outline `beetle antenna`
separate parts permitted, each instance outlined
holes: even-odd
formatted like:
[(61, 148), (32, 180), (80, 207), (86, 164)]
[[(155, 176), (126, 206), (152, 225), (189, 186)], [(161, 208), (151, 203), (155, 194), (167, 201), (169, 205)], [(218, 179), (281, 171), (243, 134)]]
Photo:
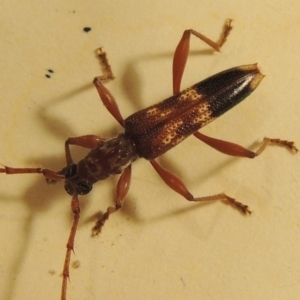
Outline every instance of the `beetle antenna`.
[(70, 232), (67, 244), (66, 256), (65, 256), (63, 272), (63, 280), (61, 294), (61, 299), (64, 300), (66, 299), (67, 287), (68, 280), (70, 276), (69, 275), (69, 270), (70, 262), (72, 251), (74, 252), (74, 241), (77, 229), (80, 216), (80, 208), (79, 204), (78, 195), (76, 194), (72, 197), (71, 206), (73, 213), (73, 223)]

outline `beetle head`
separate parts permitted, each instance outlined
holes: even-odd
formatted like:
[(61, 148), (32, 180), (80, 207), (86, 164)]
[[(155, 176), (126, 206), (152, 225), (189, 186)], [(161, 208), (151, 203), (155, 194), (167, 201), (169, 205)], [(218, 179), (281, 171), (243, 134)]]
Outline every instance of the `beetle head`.
[(92, 189), (92, 185), (85, 181), (80, 178), (77, 174), (77, 166), (76, 164), (72, 164), (65, 168), (65, 189), (69, 195), (75, 195), (73, 194), (83, 195), (88, 194)]

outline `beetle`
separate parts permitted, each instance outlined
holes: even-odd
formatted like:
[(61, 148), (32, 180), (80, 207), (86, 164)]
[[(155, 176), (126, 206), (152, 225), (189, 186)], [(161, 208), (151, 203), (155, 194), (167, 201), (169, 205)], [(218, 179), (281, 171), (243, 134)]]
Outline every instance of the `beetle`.
[[(63, 278), (61, 294), (61, 299), (66, 299), (71, 255), (74, 248), (74, 240), (80, 216), (80, 208), (78, 196), (88, 194), (92, 189), (93, 184), (110, 176), (121, 174), (117, 184), (117, 192), (114, 206), (109, 207), (98, 221), (93, 229), (94, 235), (98, 235), (110, 215), (121, 208), (129, 189), (131, 177), (131, 164), (139, 158), (144, 158), (149, 161), (159, 175), (169, 187), (189, 201), (206, 201), (221, 200), (229, 203), (245, 214), (251, 213), (248, 206), (223, 193), (201, 197), (194, 197), (179, 178), (162, 167), (155, 159), (179, 144), (188, 136), (192, 135), (217, 150), (230, 156), (253, 158), (259, 155), (270, 144), (283, 146), (295, 152), (299, 151), (293, 143), (286, 140), (265, 138), (255, 153), (239, 145), (203, 135), (198, 130), (220, 116), (243, 100), (257, 88), (264, 76), (259, 70), (256, 64), (244, 65), (228, 69), (212, 76), (182, 91), (180, 89), (181, 81), (188, 55), (191, 34), (202, 40), (216, 51), (220, 51), (232, 28), (231, 24), (232, 20), (227, 19), (219, 42), (214, 42), (195, 30), (185, 30), (173, 56), (173, 96), (135, 113), (124, 119), (113, 96), (102, 83), (114, 77), (105, 52), (99, 47), (98, 54), (104, 68), (104, 75), (95, 78), (93, 82), (105, 107), (124, 129), (124, 132), (110, 139), (105, 139), (95, 135), (88, 135), (68, 138), (65, 143), (66, 166), (58, 172), (43, 168), (14, 168), (6, 166), (0, 169), (0, 173), (13, 174), (37, 173), (43, 175), (49, 183), (54, 183), (60, 180), (65, 180), (65, 190), (72, 197), (71, 206), (74, 217), (68, 240), (63, 270)], [(75, 164), (72, 159), (69, 145), (75, 145), (90, 149), (86, 157)]]

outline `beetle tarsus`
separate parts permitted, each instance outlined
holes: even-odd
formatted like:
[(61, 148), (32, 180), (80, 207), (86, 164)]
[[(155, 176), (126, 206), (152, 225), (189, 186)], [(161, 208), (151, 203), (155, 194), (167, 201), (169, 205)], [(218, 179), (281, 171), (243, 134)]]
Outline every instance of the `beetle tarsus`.
[(256, 152), (255, 152), (257, 157), (259, 155), (266, 149), (267, 146), (271, 145), (280, 146), (286, 148), (294, 153), (298, 153), (298, 149), (293, 141), (284, 140), (276, 138), (277, 139), (264, 137), (263, 141)]

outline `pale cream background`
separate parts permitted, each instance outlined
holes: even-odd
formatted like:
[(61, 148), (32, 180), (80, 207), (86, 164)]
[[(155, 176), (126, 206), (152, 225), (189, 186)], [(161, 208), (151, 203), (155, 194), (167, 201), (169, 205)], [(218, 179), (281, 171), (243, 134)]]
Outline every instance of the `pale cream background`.
[[(1, 0), (1, 32), (0, 163), (12, 166), (42, 166), (57, 170), (64, 166), (63, 143), (68, 136), (92, 133), (110, 137), (122, 129), (103, 107), (91, 82), (94, 76), (100, 74), (99, 63), (93, 52), (98, 47), (104, 45), (117, 79), (107, 85), (117, 99), (124, 117), (171, 94), (171, 62), (174, 49), (184, 29), (194, 28), (217, 40), (225, 18), (234, 18), (234, 29), (221, 54), (213, 53), (202, 42), (192, 39), (192, 52), (183, 82), (186, 87), (214, 73), (233, 66), (258, 62), (266, 77), (255, 93), (239, 106), (203, 130), (207, 134), (239, 143), (254, 149), (263, 136), (279, 137), (295, 140), (300, 147), (299, 131), (300, 95), (300, 10), (299, 1), (204, 1), (199, 0), (171, 1), (27, 1)], [(230, 158), (218, 153), (193, 138), (189, 139), (160, 159), (163, 164), (182, 177), (194, 195), (208, 195), (223, 191), (248, 204), (254, 211), (251, 217), (246, 217), (222, 203), (199, 205), (189, 203), (166, 187), (147, 162), (142, 160), (134, 164), (131, 190), (123, 211), (113, 216), (99, 238), (91, 239), (90, 234), (96, 212), (103, 211), (112, 201), (116, 179), (111, 179), (96, 185), (90, 195), (81, 198), (82, 216), (76, 238), (76, 249), (71, 261), (80, 261), (80, 268), (71, 268), (71, 282), (68, 289), (69, 299), (154, 299), (158, 300), (167, 299), (299, 299), (300, 281), (300, 209), (299, 178), (300, 155), (294, 156), (284, 149), (272, 147), (256, 160)], [(39, 175), (15, 176), (0, 175), (0, 299), (59, 299), (65, 246), (71, 223), (70, 198), (63, 190), (63, 185), (48, 186)], [(44, 77), (48, 69), (55, 70), (50, 79)], [(89, 33), (82, 32), (85, 25), (93, 28)]]

